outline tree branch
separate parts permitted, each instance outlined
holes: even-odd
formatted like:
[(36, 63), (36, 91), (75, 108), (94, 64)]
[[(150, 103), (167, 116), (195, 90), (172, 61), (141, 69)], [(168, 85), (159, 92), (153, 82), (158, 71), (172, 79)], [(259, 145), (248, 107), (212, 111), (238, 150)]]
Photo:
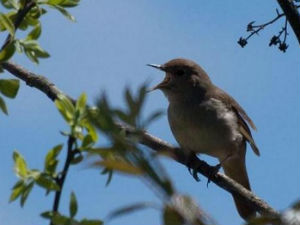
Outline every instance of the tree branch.
[(277, 0), (278, 3), (282, 9), (296, 36), (299, 43), (300, 45), (300, 15), (298, 11), (297, 7), (294, 3), (293, 0)]
[[(199, 159), (195, 155), (190, 164), (187, 166), (188, 158), (191, 157), (179, 148), (175, 148), (166, 142), (145, 132), (141, 135), (140, 143), (150, 148), (155, 151), (160, 152), (166, 152), (170, 154), (167, 154), (176, 161), (195, 170), (211, 180), (215, 184), (225, 190), (233, 194), (237, 195), (261, 214), (267, 214), (273, 216), (278, 216), (279, 214), (276, 210), (271, 207), (264, 201), (258, 197), (253, 193), (249, 191), (239, 184), (225, 175), (218, 172), (215, 177), (209, 177), (212, 173), (212, 167), (204, 161)], [(52, 83), (46, 78), (28, 71), (20, 66), (12, 62), (3, 62), (2, 67), (13, 75), (23, 80), (26, 84), (30, 86), (38, 89), (44, 93), (53, 101), (57, 99), (58, 95), (64, 93), (60, 90)], [(135, 133), (134, 127), (133, 128), (118, 124), (118, 126), (124, 130), (129, 135)], [(69, 98), (74, 102), (77, 101), (71, 98)]]

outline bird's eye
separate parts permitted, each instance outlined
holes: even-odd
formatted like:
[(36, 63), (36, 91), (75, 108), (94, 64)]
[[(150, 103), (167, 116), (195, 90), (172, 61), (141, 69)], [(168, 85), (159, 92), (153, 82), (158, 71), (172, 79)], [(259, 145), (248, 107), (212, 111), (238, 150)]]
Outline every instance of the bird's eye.
[(184, 70), (177, 70), (175, 74), (177, 76), (183, 76), (185, 74)]

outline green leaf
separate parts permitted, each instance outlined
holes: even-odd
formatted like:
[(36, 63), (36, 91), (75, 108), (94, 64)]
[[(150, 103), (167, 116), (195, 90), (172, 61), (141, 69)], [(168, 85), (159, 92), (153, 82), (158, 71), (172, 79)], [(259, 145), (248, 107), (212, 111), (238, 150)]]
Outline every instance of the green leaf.
[(37, 184), (41, 187), (46, 188), (44, 189), (50, 190), (59, 191), (60, 189), (59, 185), (53, 180), (46, 175), (44, 174), (42, 174), (35, 180)]
[(38, 23), (27, 36), (26, 39), (27, 40), (37, 40), (41, 34), (41, 25), (42, 24)]
[(12, 9), (13, 8), (18, 10), (19, 9), (18, 2), (15, 0), (1, 0), (2, 5), (8, 9)]
[(66, 0), (48, 0), (47, 3), (47, 4), (51, 5), (55, 6), (53, 5), (58, 5), (64, 2)]
[(15, 28), (13, 23), (10, 18), (6, 15), (0, 12), (0, 22), (6, 29), (10, 34), (13, 38), (15, 32)]
[(23, 207), (32, 189), (34, 185), (34, 182), (30, 182), (24, 189), (22, 193), (20, 202), (21, 206), (22, 207)]
[(115, 210), (108, 215), (108, 219), (112, 219), (118, 217), (131, 213), (135, 212), (139, 210), (143, 210), (150, 207), (153, 207), (153, 204), (145, 202), (140, 202), (142, 203), (137, 203), (133, 204), (120, 208), (116, 210)]
[(65, 17), (73, 22), (74, 22), (76, 21), (74, 16), (71, 15), (67, 10), (62, 7), (57, 5), (55, 5), (51, 6), (58, 10), (61, 14), (65, 16)]
[(77, 153), (77, 156), (76, 156), (72, 159), (71, 164), (75, 165), (76, 164), (80, 163), (83, 159), (83, 154), (82, 156), (81, 151), (78, 155)]
[(88, 219), (84, 219), (80, 221), (80, 225), (102, 225), (103, 223), (103, 221), (99, 220), (92, 220)]
[(54, 223), (52, 224), (59, 225), (71, 224), (70, 221), (71, 223), (71, 219), (65, 216), (58, 213), (54, 213), (53, 217), (52, 215), (52, 220), (50, 220)]
[(163, 217), (164, 225), (184, 225), (185, 223), (184, 218), (173, 208), (169, 206), (166, 206), (163, 213)]
[(87, 97), (85, 93), (82, 93), (76, 102), (76, 106), (75, 107), (76, 111), (80, 111), (78, 112), (83, 113), (85, 110), (86, 103)]
[(0, 51), (0, 62), (3, 62), (9, 60), (13, 55), (16, 49), (15, 46), (14, 42), (12, 42), (8, 44), (4, 49)]
[(84, 126), (87, 130), (89, 135), (90, 135), (94, 143), (95, 142), (98, 140), (98, 136), (95, 128), (92, 124), (91, 125), (89, 121), (88, 123), (85, 123)]
[(57, 157), (61, 151), (63, 146), (62, 144), (56, 146), (50, 150), (48, 152), (45, 159), (44, 168), (45, 172), (46, 172), (52, 175), (56, 170), (56, 167), (58, 162)]
[(35, 56), (34, 52), (30, 50), (24, 49), (24, 52), (25, 54), (33, 63), (38, 64), (39, 62), (38, 58)]
[(108, 169), (115, 170), (128, 174), (135, 175), (139, 175), (143, 174), (143, 171), (139, 168), (131, 164), (124, 161), (116, 160), (112, 159), (108, 159), (106, 160), (100, 161), (100, 162), (96, 164), (98, 164)]
[(94, 143), (92, 136), (90, 134), (86, 134), (88, 135), (85, 135), (83, 140), (82, 142), (81, 149), (87, 149), (91, 147), (92, 147), (92, 146)]
[(0, 79), (0, 92), (7, 97), (11, 98), (15, 98), (18, 92), (20, 86), (19, 81), (18, 79)]
[(8, 111), (4, 100), (0, 95), (0, 108), (4, 114), (5, 113), (7, 115), (8, 115)]
[(31, 40), (25, 39), (27, 40), (22, 40), (18, 42), (23, 46), (25, 54), (26, 54), (29, 59), (36, 63), (38, 63), (38, 59), (36, 58), (47, 58), (50, 56), (48, 52), (41, 48), (41, 47), (37, 41), (35, 40)]
[(162, 111), (159, 111), (152, 113), (145, 121), (142, 126), (144, 128), (145, 128), (151, 124), (152, 122), (160, 117), (162, 117), (160, 116), (164, 114), (163, 113)]
[(55, 100), (55, 104), (57, 108), (66, 121), (67, 122), (70, 124), (73, 120), (75, 112), (75, 108), (71, 101), (65, 96), (60, 94), (57, 100)]
[(16, 151), (14, 151), (13, 154), (13, 158), (15, 163), (14, 168), (17, 175), (22, 178), (26, 178), (28, 174), (28, 171), (26, 162), (22, 155)]
[(14, 186), (12, 190), (12, 192), (10, 196), (9, 202), (11, 202), (17, 199), (22, 193), (24, 189), (25, 188), (26, 188), (25, 184), (23, 180), (19, 180)]
[(73, 219), (75, 215), (76, 215), (78, 207), (76, 197), (74, 193), (75, 192), (71, 192), (70, 199), (69, 210), (71, 219), (72, 217)]

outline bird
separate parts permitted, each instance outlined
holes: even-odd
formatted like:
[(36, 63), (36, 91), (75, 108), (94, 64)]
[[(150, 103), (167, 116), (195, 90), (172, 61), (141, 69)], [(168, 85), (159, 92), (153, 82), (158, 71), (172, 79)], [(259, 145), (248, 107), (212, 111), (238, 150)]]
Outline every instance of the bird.
[[(204, 70), (195, 62), (191, 60), (182, 58), (177, 58), (169, 61), (164, 64), (147, 64), (147, 65), (165, 72), (165, 79), (150, 90), (161, 90), (168, 100), (168, 121), (172, 132), (176, 140), (184, 151), (193, 154), (205, 154), (217, 158), (226, 175), (233, 179), (247, 189), (251, 191), (245, 160), (246, 154), (246, 143), (249, 143), (254, 153), (259, 156), (260, 152), (252, 136), (249, 126), (254, 130), (256, 130), (255, 124), (235, 99), (214, 84)], [(250, 206), (246, 204), (237, 196), (233, 194), (233, 198), (238, 212), (241, 217), (246, 220), (256, 215), (256, 211)]]

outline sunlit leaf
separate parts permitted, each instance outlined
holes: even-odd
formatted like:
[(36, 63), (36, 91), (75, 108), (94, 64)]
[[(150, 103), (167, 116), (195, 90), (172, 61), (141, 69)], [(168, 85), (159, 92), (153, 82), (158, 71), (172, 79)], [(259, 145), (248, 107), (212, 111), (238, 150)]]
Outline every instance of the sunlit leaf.
[(89, 121), (88, 123), (85, 123), (84, 126), (87, 130), (89, 135), (90, 135), (94, 143), (95, 142), (98, 140), (98, 136), (95, 128), (92, 124), (91, 125)]
[(41, 33), (41, 25), (42, 24), (38, 23), (27, 36), (27, 38), (25, 39), (30, 40), (36, 40), (40, 37)]
[(15, 163), (14, 168), (15, 171), (18, 176), (22, 178), (26, 178), (28, 174), (28, 171), (26, 162), (22, 155), (16, 151), (14, 151), (13, 154), (13, 158)]
[(19, 89), (19, 80), (17, 79), (0, 79), (0, 92), (7, 97), (11, 98), (15, 98)]
[(55, 172), (56, 168), (58, 162), (57, 157), (62, 149), (63, 145), (61, 144), (56, 146), (50, 150), (49, 151), (46, 156), (44, 166), (44, 170), (50, 174), (53, 174)]
[(19, 180), (14, 186), (12, 190), (12, 193), (11, 193), (9, 201), (11, 202), (18, 198), (22, 193), (24, 189), (25, 187), (26, 189), (26, 186), (23, 180)]
[(86, 94), (84, 93), (82, 93), (79, 97), (76, 102), (76, 105), (75, 106), (76, 110), (83, 112), (85, 109), (87, 98)]
[(62, 7), (58, 5), (55, 5), (51, 6), (58, 10), (61, 14), (65, 16), (65, 17), (73, 22), (74, 22), (76, 21), (74, 16), (71, 15), (67, 10)]
[(73, 120), (73, 119), (75, 112), (75, 108), (72, 103), (67, 97), (63, 95), (59, 95), (59, 97), (56, 101), (55, 99), (55, 104), (57, 108), (66, 121), (67, 122), (70, 124)]
[(8, 9), (12, 9), (13, 8), (18, 10), (19, 8), (17, 0), (1, 0), (2, 5)]
[(48, 190), (52, 190), (56, 191), (60, 190), (60, 188), (58, 184), (53, 180), (47, 176), (46, 176), (43, 174), (42, 174), (36, 179), (36, 183), (40, 186)]
[(6, 29), (10, 34), (12, 36), (14, 36), (15, 30), (14, 24), (13, 23), (10, 18), (6, 15), (0, 12), (0, 22)]

